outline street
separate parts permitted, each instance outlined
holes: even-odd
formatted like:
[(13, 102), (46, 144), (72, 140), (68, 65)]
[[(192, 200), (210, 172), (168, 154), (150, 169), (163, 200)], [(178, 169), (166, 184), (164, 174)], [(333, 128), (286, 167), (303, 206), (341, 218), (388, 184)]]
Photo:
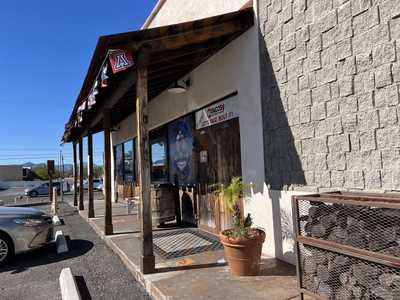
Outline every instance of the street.
[[(59, 283), (59, 275), (63, 268), (70, 267), (77, 280), (83, 299), (150, 299), (140, 284), (136, 282), (134, 278), (119, 259), (106, 245), (79, 215), (74, 208), (64, 205), (63, 212), (65, 225), (55, 228), (63, 231), (68, 243), (69, 252), (62, 254), (57, 254), (55, 245), (17, 256), (9, 263), (0, 269), (0, 299), (61, 299)], [(45, 211), (51, 210), (49, 205), (34, 206)]]

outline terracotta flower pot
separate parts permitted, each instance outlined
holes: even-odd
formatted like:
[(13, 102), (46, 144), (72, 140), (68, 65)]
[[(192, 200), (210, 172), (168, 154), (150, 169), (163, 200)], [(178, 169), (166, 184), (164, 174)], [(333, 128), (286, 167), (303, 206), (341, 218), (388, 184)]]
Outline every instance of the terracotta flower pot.
[(221, 231), (219, 235), (221, 242), (224, 246), (225, 257), (230, 267), (230, 270), (232, 274), (240, 276), (255, 276), (259, 274), (260, 268), (260, 262), (261, 258), (262, 246), (265, 240), (265, 232), (259, 229), (253, 229), (250, 238), (245, 239), (241, 239), (229, 238), (225, 233), (230, 230)]

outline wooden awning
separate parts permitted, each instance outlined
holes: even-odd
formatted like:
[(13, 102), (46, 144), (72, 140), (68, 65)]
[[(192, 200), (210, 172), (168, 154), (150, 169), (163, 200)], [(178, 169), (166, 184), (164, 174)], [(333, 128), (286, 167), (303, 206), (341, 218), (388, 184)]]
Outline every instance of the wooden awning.
[[(65, 127), (63, 142), (73, 142), (89, 133), (96, 133), (102, 130), (102, 113), (105, 108), (112, 110), (112, 124), (117, 124), (135, 111), (136, 85), (135, 87), (136, 77), (135, 66), (126, 71), (111, 76), (108, 88), (101, 88), (96, 96), (96, 103), (88, 110), (81, 112), (82, 103), (87, 99), (96, 80), (109, 50), (122, 48), (130, 50), (135, 58), (136, 51), (143, 47), (150, 47), (150, 55), (148, 69), (148, 95), (150, 100), (154, 98), (168, 88), (176, 81), (204, 62), (254, 25), (254, 15), (253, 8), (247, 8), (240, 11), (190, 22), (143, 30), (100, 37), (95, 50), (85, 79), (70, 118)], [(80, 110), (80, 122), (76, 122)]]

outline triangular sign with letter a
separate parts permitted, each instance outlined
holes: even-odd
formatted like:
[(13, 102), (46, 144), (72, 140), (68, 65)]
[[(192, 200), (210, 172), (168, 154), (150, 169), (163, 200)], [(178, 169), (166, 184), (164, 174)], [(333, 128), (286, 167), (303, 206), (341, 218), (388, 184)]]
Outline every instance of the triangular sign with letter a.
[(114, 74), (125, 70), (133, 66), (133, 61), (132, 56), (130, 52), (126, 50), (109, 50), (108, 55), (109, 53), (109, 59), (112, 71)]

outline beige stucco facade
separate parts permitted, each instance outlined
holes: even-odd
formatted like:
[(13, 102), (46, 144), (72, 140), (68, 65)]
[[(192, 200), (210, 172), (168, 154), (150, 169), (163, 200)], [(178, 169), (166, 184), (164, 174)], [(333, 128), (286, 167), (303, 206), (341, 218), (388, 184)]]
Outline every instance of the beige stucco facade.
[[(245, 202), (245, 213), (251, 213), (254, 220), (254, 225), (265, 229), (267, 236), (263, 251), (265, 254), (293, 262), (292, 226), (289, 201), (290, 195), (276, 194), (268, 189), (265, 183), (263, 128), (260, 85), (260, 70), (258, 39), (258, 26), (256, 25), (194, 70), (185, 76), (191, 79), (192, 85), (185, 94), (172, 94), (166, 91), (151, 101), (149, 105), (149, 127), (153, 129), (176, 119), (188, 113), (193, 112), (233, 92), (237, 92), (241, 143), (242, 176), (244, 181), (255, 185)], [(247, 0), (234, 0), (230, 1), (220, 0), (190, 0), (186, 1), (174, 0), (167, 0), (148, 25), (153, 27), (193, 20), (235, 11), (247, 4)], [(112, 144), (117, 145), (136, 136), (136, 116), (133, 114), (118, 125), (117, 130), (112, 133)], [(112, 186), (114, 200), (116, 186)], [(281, 206), (280, 199), (285, 199)], [(111, 174), (114, 179), (116, 174)]]
[(208, 17), (236, 11), (243, 7), (249, 0), (184, 0), (186, 1), (178, 0), (167, 0), (165, 1), (159, 1), (160, 9), (149, 22), (146, 27), (150, 28), (157, 27), (179, 23), (187, 22)]

